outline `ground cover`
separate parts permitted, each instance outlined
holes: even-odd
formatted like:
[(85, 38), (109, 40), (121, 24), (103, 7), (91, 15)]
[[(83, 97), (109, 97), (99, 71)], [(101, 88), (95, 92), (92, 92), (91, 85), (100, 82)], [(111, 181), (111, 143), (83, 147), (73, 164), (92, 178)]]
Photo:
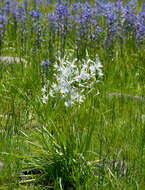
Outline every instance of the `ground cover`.
[(0, 7), (0, 189), (39, 189), (70, 190), (123, 189), (144, 189), (144, 170), (145, 108), (145, 11), (145, 4), (137, 1), (97, 1), (80, 1), (72, 2), (46, 0), (42, 1), (18, 1), (0, 0)]

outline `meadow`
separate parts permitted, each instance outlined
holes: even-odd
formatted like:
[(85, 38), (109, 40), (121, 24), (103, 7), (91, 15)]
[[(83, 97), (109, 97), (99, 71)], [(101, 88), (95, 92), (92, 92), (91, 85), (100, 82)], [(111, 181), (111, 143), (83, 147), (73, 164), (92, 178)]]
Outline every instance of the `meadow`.
[(141, 1), (120, 1), (95, 0), (86, 1), (72, 0), (68, 1), (58, 0), (0, 0), (0, 190), (107, 190), (144, 190), (145, 186), (145, 64), (145, 3)]

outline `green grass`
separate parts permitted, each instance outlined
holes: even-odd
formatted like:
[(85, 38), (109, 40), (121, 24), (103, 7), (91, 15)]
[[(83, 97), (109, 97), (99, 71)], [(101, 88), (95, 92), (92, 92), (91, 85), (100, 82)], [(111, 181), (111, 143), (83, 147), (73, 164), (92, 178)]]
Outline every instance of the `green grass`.
[[(0, 169), (1, 175), (0, 179), (1, 189), (15, 189), (13, 188), (22, 189), (43, 189), (38, 184), (29, 186), (25, 185), (19, 185), (19, 175), (24, 168), (27, 168), (27, 156), (30, 156), (34, 169), (37, 164), (37, 160), (33, 159), (36, 156), (40, 160), (38, 170), (42, 167), (42, 161), (48, 166), (52, 156), (48, 155), (48, 164), (43, 155), (45, 149), (42, 145), (46, 142), (46, 149), (48, 149), (53, 157), (57, 160), (53, 144), (50, 142), (50, 148), (47, 147), (49, 144), (49, 138), (39, 140), (40, 132), (43, 126), (54, 135), (58, 146), (62, 146), (62, 150), (67, 147), (66, 154), (66, 160), (61, 162), (67, 166), (67, 162), (70, 163), (76, 173), (71, 176), (72, 179), (68, 179), (69, 175), (65, 170), (63, 178), (57, 178), (57, 174), (64, 169), (62, 165), (54, 162), (58, 170), (55, 175), (53, 184), (50, 179), (53, 178), (53, 172), (47, 176), (50, 186), (55, 184), (55, 189), (61, 189), (60, 179), (65, 180), (73, 184), (76, 189), (122, 189), (144, 189), (144, 140), (145, 106), (144, 101), (140, 101), (124, 97), (120, 98), (114, 96), (109, 98), (108, 94), (114, 92), (120, 92), (134, 96), (144, 96), (143, 63), (138, 55), (127, 54), (123, 59), (116, 57), (112, 63), (108, 60), (102, 57), (101, 60), (104, 66), (104, 78), (101, 84), (96, 85), (96, 89), (100, 89), (100, 95), (95, 96), (97, 91), (94, 90), (80, 108), (65, 108), (63, 104), (58, 102), (55, 108), (52, 104), (43, 105), (41, 101), (41, 79), (37, 77), (37, 70), (32, 72), (32, 66), (28, 66), (21, 71), (21, 65), (16, 64), (7, 66), (5, 64), (1, 65), (3, 72), (1, 72), (0, 97), (1, 95), (0, 110), (1, 119), (0, 148), (0, 161), (4, 164)], [(79, 152), (85, 155), (84, 159), (89, 162), (99, 160), (93, 166), (92, 176), (87, 178), (85, 186), (81, 186), (78, 175), (82, 175), (79, 170), (79, 166), (73, 166), (70, 160), (74, 158)], [(36, 143), (41, 146), (40, 153), (38, 148), (35, 150), (31, 144), (27, 143), (27, 135), (30, 137), (29, 142)], [(86, 139), (88, 134), (92, 135), (90, 139)], [(93, 129), (93, 133), (91, 133), (90, 129)], [(71, 151), (76, 151), (74, 155)], [(47, 169), (43, 172), (47, 174)], [(90, 147), (87, 147), (89, 141)], [(137, 70), (139, 74), (136, 76)], [(60, 137), (57, 139), (58, 133)], [(82, 148), (78, 147), (82, 144)], [(89, 176), (89, 168), (87, 172)], [(90, 153), (86, 154), (89, 150)], [(43, 153), (41, 156), (41, 150)]]
[[(27, 55), (28, 64), (9, 64), (4, 63), (0, 64), (0, 165), (0, 190), (9, 190), (13, 189), (22, 190), (38, 190), (42, 189), (67, 190), (94, 190), (98, 189), (103, 190), (144, 190), (145, 141), (145, 101), (135, 99), (136, 96), (145, 98), (145, 90), (144, 86), (145, 78), (145, 66), (144, 47), (136, 51), (130, 42), (124, 45), (123, 54), (117, 46), (110, 53), (101, 48), (97, 51), (102, 65), (104, 75), (100, 83), (96, 84), (94, 89), (89, 95), (81, 106), (65, 107), (62, 101), (48, 100), (47, 104), (42, 104), (42, 95), (41, 90), (45, 81), (40, 72), (40, 64), (44, 57), (46, 57), (48, 52), (44, 47), (40, 50), (36, 50), (38, 54), (32, 55), (28, 50)], [(20, 56), (20, 48), (13, 52), (9, 47), (5, 51), (6, 43), (2, 51), (3, 55)], [(122, 97), (116, 96), (108, 96), (112, 93), (123, 93)], [(10, 35), (8, 41), (9, 46), (12, 42)], [(125, 94), (131, 95), (129, 99)], [(28, 49), (32, 44), (28, 43)], [(99, 89), (100, 94), (96, 95)]]

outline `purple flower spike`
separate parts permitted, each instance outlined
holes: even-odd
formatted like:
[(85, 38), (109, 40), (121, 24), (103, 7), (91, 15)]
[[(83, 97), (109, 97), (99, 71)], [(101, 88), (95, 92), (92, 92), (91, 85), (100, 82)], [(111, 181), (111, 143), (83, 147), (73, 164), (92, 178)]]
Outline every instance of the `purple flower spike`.
[(55, 23), (55, 16), (52, 14), (48, 14), (48, 17), (49, 23)]
[(0, 23), (4, 25), (6, 25), (8, 22), (7, 16), (5, 14), (1, 14), (3, 15), (0, 15)]
[(38, 10), (34, 10), (33, 8), (30, 12), (30, 16), (33, 18), (38, 19), (40, 19), (42, 15), (40, 11)]

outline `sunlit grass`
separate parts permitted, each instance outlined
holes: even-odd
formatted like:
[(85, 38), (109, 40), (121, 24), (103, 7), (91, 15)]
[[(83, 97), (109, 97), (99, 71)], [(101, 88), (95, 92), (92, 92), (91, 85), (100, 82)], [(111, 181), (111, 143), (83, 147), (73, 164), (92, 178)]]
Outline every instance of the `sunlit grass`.
[[(91, 59), (95, 60), (94, 54), (97, 52), (102, 68), (103, 75), (99, 83), (94, 83), (92, 91), (86, 95), (84, 100), (80, 105), (76, 104), (66, 107), (59, 93), (55, 98), (48, 98), (46, 105), (42, 101), (42, 89), (47, 81), (54, 82), (53, 72), (47, 76), (42, 74), (41, 67), (42, 60), (47, 60), (49, 52), (44, 43), (40, 49), (39, 48), (34, 52), (30, 51), (35, 40), (33, 39), (27, 43), (26, 56), (21, 48), (21, 44), (19, 40), (16, 42), (12, 33), (9, 33), (14, 26), (8, 26), (4, 44), (1, 51), (3, 58), (6, 56), (11, 56), (9, 63), (1, 58), (0, 67), (0, 189), (19, 189), (36, 190), (40, 189), (69, 190), (73, 189), (80, 190), (112, 189), (116, 190), (125, 189), (133, 189), (144, 190), (144, 162), (145, 158), (144, 154), (145, 124), (145, 72), (144, 68), (145, 64), (144, 49), (142, 46), (137, 49), (133, 46), (133, 42), (128, 40), (121, 51), (118, 43), (114, 49), (107, 50), (100, 47), (93, 52), (91, 48), (88, 51)], [(70, 40), (67, 45), (66, 54), (69, 47), (73, 48), (73, 42)], [(21, 36), (20, 30), (18, 31), (18, 40)], [(46, 7), (42, 7), (43, 12)], [(54, 56), (52, 59), (55, 63)], [(52, 5), (51, 11), (54, 9)], [(58, 43), (56, 38), (56, 44)]]

